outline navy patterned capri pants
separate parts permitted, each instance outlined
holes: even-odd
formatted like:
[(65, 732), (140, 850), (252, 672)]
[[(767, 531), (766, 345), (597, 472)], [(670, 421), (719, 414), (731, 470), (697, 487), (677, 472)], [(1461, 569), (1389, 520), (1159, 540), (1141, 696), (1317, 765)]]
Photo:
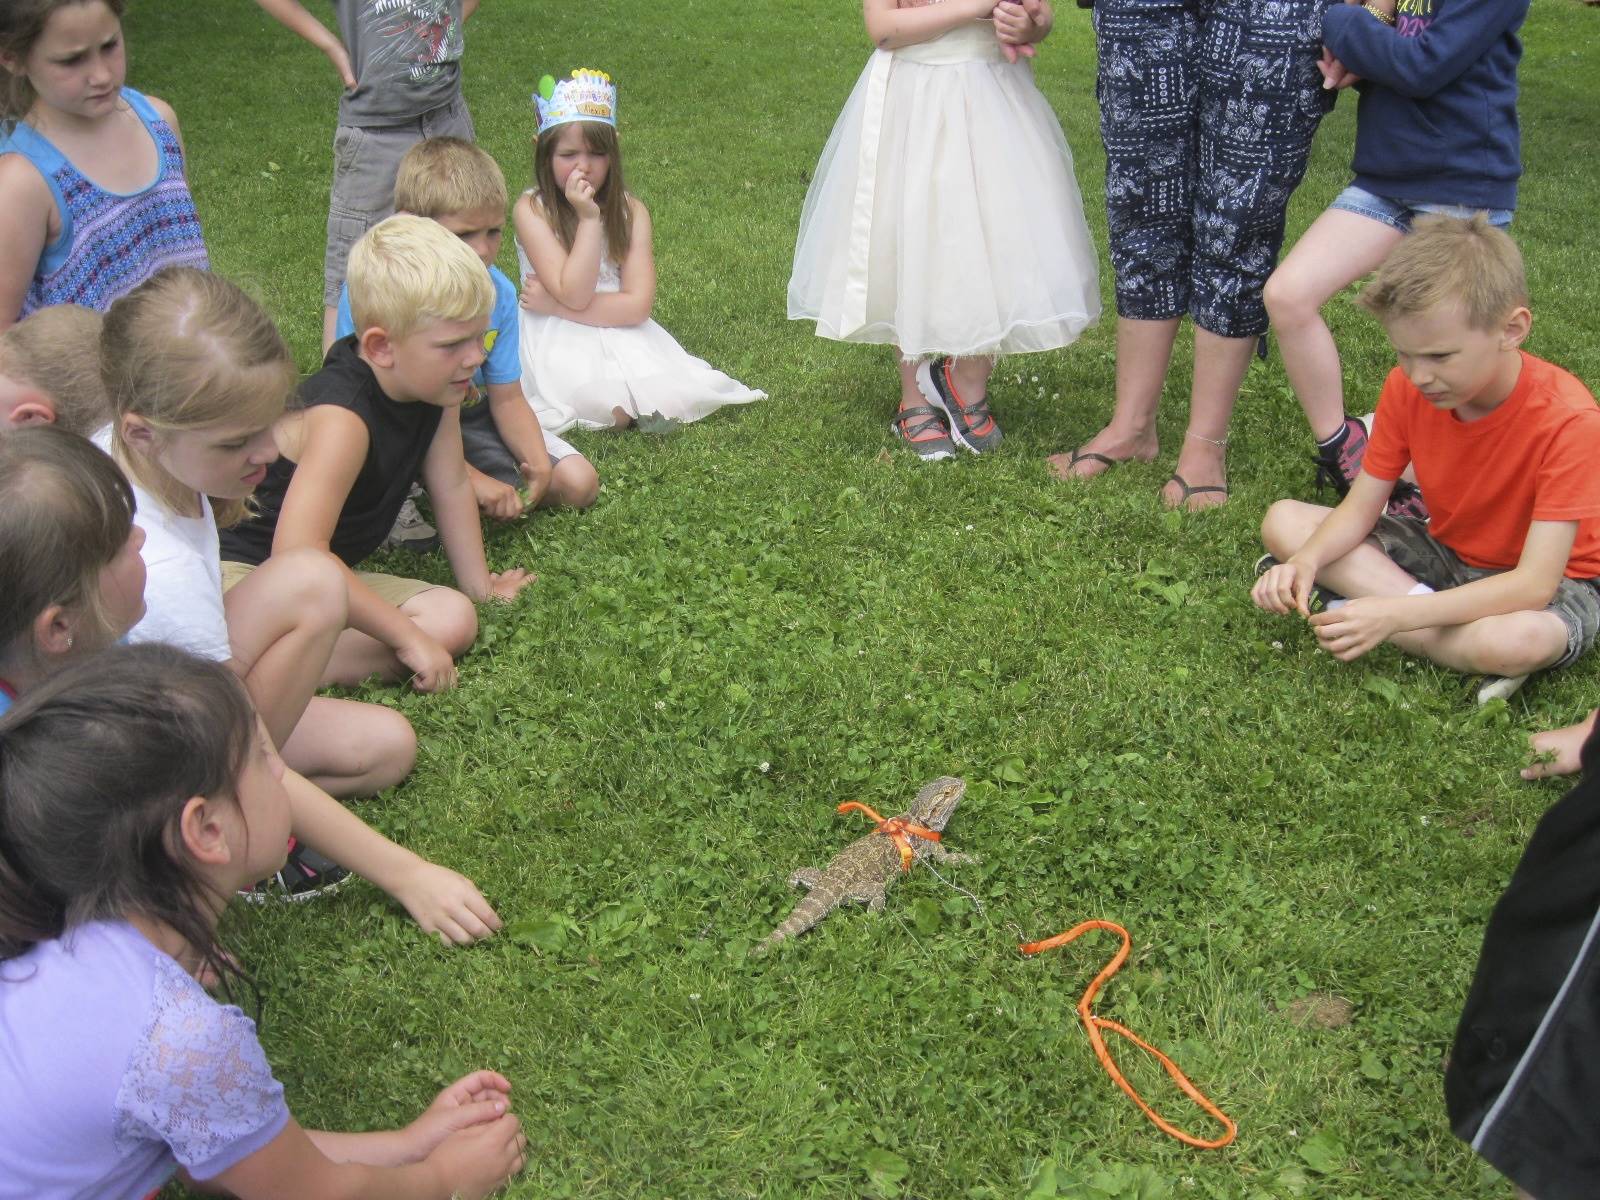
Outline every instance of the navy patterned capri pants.
[(1099, 58), (1097, 89), (1107, 161), (1106, 188), (1110, 250), (1120, 317), (1163, 321), (1189, 313), (1198, 326), (1225, 338), (1260, 336), (1268, 326), (1261, 292), (1281, 249), (1287, 201), (1304, 174), (1315, 129), (1334, 100), (1317, 71), (1324, 0), (1096, 0), (1093, 13)]

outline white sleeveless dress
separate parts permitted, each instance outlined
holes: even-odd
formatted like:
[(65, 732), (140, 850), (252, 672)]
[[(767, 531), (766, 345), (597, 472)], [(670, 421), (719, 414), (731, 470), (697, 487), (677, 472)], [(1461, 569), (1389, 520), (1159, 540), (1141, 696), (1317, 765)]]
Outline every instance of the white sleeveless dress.
[[(765, 398), (765, 392), (748, 388), (689, 353), (653, 319), (628, 327), (598, 327), (518, 309), (523, 391), (546, 432), (559, 434), (573, 428), (614, 429), (616, 408), (635, 418), (656, 414), (684, 423), (694, 422), (725, 405), (746, 403)], [(621, 286), (620, 270), (604, 245), (596, 294), (617, 292)], [(523, 276), (535, 273), (520, 243), (516, 246)]]
[(1054, 349), (1073, 341), (1099, 314), (1098, 260), (1073, 174), (1070, 151), (1055, 115), (1035, 84), (1028, 59), (1008, 64), (988, 22), (971, 22), (926, 43), (872, 54), (826, 144), (804, 204), (788, 293), (788, 317), (816, 322), (817, 335), (837, 340), (896, 344), (906, 356), (1000, 354)]

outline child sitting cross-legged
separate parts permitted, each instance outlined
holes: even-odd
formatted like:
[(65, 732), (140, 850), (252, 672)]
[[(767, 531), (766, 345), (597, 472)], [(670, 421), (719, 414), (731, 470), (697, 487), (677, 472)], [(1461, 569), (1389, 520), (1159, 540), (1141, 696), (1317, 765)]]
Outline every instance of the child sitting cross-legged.
[[(434, 220), (399, 214), (371, 228), (352, 249), (347, 277), (356, 333), (333, 343), (323, 368), (302, 385), (299, 410), (288, 414), (274, 432), (278, 455), (255, 490), (257, 513), (222, 533), (224, 582), (239, 580), (272, 555), (305, 547), (329, 550), (347, 566), (349, 628), (338, 638), (324, 682), (350, 684), (375, 675), (412, 680), (420, 691), (437, 691), (454, 686), (455, 660), (477, 637), (476, 601), (513, 599), (532, 578), (520, 567), (497, 575), (487, 569), (477, 508), (463, 458), (459, 410), (485, 357), (484, 337), (495, 296), (490, 277), (473, 251)], [(447, 556), (461, 591), (410, 579), (353, 570), (382, 544), (419, 473), (430, 496)]]
[[(1266, 549), (1251, 599), (1266, 611), (1307, 616), (1322, 647), (1341, 660), (1351, 661), (1386, 641), (1451, 669), (1483, 676), (1479, 701), (1510, 695), (1533, 672), (1569, 665), (1589, 648), (1600, 625), (1600, 405), (1572, 374), (1519, 349), (1532, 324), (1522, 260), (1513, 241), (1480, 214), (1471, 218), (1419, 218), (1414, 234), (1393, 251), (1359, 301), (1382, 321), (1399, 359), (1380, 396), (1376, 426), (1359, 475), (1336, 510), (1286, 499), (1271, 506), (1262, 525)], [(1391, 492), (1409, 460), (1433, 514), (1431, 523), (1383, 513)], [(1311, 613), (1313, 590), (1321, 588), (1324, 610)]]
[[(589, 460), (556, 434), (544, 432), (522, 388), (517, 289), (495, 264), (503, 238), (508, 198), (504, 175), (492, 156), (472, 142), (456, 137), (434, 137), (415, 144), (400, 161), (394, 192), (395, 210), (433, 219), (468, 245), (488, 269), (496, 298), (485, 340), (486, 360), (473, 377), (474, 394), (461, 409), (461, 430), (469, 478), (481, 511), (504, 521), (520, 516), (525, 506), (520, 490), (526, 488), (526, 507), (588, 507), (598, 495), (599, 479)], [(356, 332), (347, 285), (340, 292), (335, 336), (343, 338)]]
[(179, 1173), (213, 1191), (249, 1200), (289, 1196), (440, 1200), (485, 1197), (523, 1167), (525, 1144), (503, 1075), (480, 1069), (447, 1086), (417, 1119), (400, 1129), (349, 1134), (305, 1129), (293, 1118), (248, 1016), (206, 994), (195, 978), (213, 976), (228, 997), (238, 996), (242, 970), (222, 944), (218, 925), (231, 896), (283, 863), (293, 809), (283, 768), (241, 682), (224, 666), (160, 644), (109, 648), (37, 685), (0, 722), (0, 1192), (40, 1200), (141, 1200)]

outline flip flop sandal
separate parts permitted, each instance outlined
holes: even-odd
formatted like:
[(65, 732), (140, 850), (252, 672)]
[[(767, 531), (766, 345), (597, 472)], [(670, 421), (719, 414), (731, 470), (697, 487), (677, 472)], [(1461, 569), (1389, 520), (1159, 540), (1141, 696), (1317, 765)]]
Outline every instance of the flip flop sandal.
[(917, 406), (899, 410), (891, 422), (890, 431), (911, 449), (925, 462), (935, 462), (956, 457), (956, 448), (941, 412), (930, 406)]
[(1192, 511), (1188, 509), (1188, 503), (1193, 496), (1211, 493), (1219, 493), (1225, 497), (1229, 496), (1229, 490), (1226, 486), (1218, 485), (1205, 485), (1191, 486), (1180, 474), (1174, 473), (1169, 478), (1168, 483), (1175, 482), (1179, 485), (1181, 494), (1178, 503), (1171, 507)]
[(1091, 461), (1103, 464), (1108, 471), (1129, 461), (1125, 458), (1119, 459), (1097, 452), (1075, 448), (1068, 452), (1067, 474), (1057, 475), (1064, 480), (1087, 480), (1103, 475), (1105, 471), (1095, 473), (1095, 475), (1078, 475), (1070, 472), (1082, 461)]

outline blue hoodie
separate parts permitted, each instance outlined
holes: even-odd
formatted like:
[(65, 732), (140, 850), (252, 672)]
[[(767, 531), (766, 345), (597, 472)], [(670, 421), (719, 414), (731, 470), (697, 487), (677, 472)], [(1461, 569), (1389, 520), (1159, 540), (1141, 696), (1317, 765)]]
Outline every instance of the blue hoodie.
[(1393, 28), (1356, 4), (1334, 3), (1323, 14), (1323, 43), (1350, 70), (1361, 77), (1353, 183), (1383, 198), (1491, 209), (1514, 209), (1521, 170), (1519, 126), (1516, 107), (1521, 46), (1517, 33), (1528, 11), (1528, 0), (1400, 0)]

